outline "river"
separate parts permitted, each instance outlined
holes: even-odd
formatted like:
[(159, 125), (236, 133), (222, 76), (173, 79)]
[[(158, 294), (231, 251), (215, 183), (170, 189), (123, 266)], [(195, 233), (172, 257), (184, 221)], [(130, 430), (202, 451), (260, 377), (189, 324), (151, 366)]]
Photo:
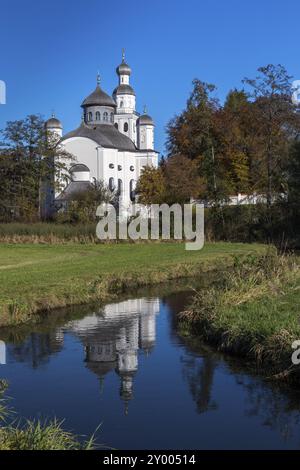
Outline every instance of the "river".
[(136, 298), (124, 298), (98, 309), (94, 307), (78, 307), (67, 313), (57, 312), (47, 317), (41, 325), (4, 330), (0, 334), (6, 343), (6, 365), (0, 365), (0, 377), (8, 380), (9, 405), (21, 416), (32, 418), (56, 417), (64, 420), (63, 426), (82, 436), (90, 436), (100, 424), (96, 440), (104, 445), (120, 449), (300, 449), (300, 393), (296, 390), (275, 386), (251, 372), (239, 361), (219, 354), (199, 341), (182, 338), (177, 331), (176, 314), (188, 304), (191, 293), (188, 289), (171, 293), (160, 288), (152, 291), (136, 294)]

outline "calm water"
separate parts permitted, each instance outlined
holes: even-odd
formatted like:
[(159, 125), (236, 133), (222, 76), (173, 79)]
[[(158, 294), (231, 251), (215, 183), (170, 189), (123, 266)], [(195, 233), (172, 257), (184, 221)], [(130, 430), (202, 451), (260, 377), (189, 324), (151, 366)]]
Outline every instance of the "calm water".
[(161, 297), (149, 296), (122, 301), (106, 306), (99, 311), (77, 308), (67, 318), (61, 313), (54, 315), (41, 326), (32, 331), (23, 328), (2, 333), (8, 343), (7, 352), (7, 365), (0, 367), (1, 377), (8, 379), (11, 404), (20, 415), (27, 417), (57, 417), (66, 419), (63, 426), (80, 434), (90, 435), (102, 423), (97, 440), (118, 449), (147, 449), (171, 448), (175, 449), (288, 448), (300, 448), (300, 394), (296, 391), (279, 389), (248, 373), (235, 361), (224, 358), (203, 345), (182, 339), (176, 330), (176, 313), (185, 306), (189, 294), (185, 292)]

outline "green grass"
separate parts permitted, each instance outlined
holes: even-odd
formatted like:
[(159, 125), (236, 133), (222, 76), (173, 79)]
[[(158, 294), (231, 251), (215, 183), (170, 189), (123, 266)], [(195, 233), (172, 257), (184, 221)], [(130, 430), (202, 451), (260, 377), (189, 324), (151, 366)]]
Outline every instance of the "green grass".
[(263, 245), (232, 244), (226, 243), (206, 244), (202, 251), (186, 251), (183, 243), (161, 243), (100, 245), (91, 244), (86, 245), (74, 244), (64, 245), (0, 244), (0, 325), (18, 324), (32, 319), (32, 314), (43, 310), (57, 307), (108, 299), (127, 290), (175, 279), (198, 275), (202, 272), (231, 264), (233, 255), (238, 255), (265, 250)]
[(91, 450), (95, 448), (93, 436), (89, 441), (81, 443), (77, 436), (63, 429), (61, 423), (55, 420), (47, 422), (25, 420), (24, 424), (19, 424), (0, 426), (0, 451), (3, 450)]
[(243, 264), (237, 263), (229, 274), (221, 276), (218, 283), (205, 292), (198, 292), (190, 308), (180, 316), (182, 334), (197, 334), (222, 351), (242, 356), (254, 362), (255, 366), (263, 369), (277, 378), (290, 377), (300, 379), (299, 368), (292, 365), (291, 359), (293, 341), (300, 339), (300, 279), (299, 258), (278, 256), (274, 252), (245, 260)]

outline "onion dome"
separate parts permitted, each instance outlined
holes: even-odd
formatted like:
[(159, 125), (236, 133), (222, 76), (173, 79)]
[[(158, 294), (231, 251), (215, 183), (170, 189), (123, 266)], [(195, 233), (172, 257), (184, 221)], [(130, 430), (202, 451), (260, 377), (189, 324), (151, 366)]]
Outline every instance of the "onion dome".
[(46, 121), (45, 124), (46, 129), (58, 129), (56, 128), (62, 129), (62, 125), (61, 121), (56, 118), (55, 119), (54, 113), (51, 118)]
[(144, 113), (139, 117), (137, 122), (139, 126), (140, 125), (150, 125), (154, 126), (154, 122), (152, 118), (147, 114), (146, 107), (144, 107)]
[(84, 108), (90, 106), (97, 106), (116, 107), (116, 104), (112, 98), (112, 97), (105, 93), (100, 87), (100, 79), (98, 74), (97, 81), (97, 85), (95, 90), (82, 102), (81, 107)]
[(120, 85), (114, 89), (113, 94), (113, 96), (120, 95), (131, 95), (135, 96), (135, 93), (133, 89), (130, 85), (126, 84), (122, 84)]
[(117, 67), (116, 71), (119, 76), (122, 75), (126, 75), (130, 76), (131, 74), (131, 69), (129, 65), (125, 62), (125, 53), (123, 49), (122, 58), (122, 63)]

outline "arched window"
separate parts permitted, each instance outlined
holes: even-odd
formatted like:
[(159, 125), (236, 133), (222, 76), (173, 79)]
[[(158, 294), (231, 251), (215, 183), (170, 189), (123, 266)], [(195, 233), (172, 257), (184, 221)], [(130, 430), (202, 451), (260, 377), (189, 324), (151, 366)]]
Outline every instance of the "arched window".
[(110, 191), (114, 191), (115, 187), (114, 178), (112, 177), (110, 178), (109, 179), (109, 187)]
[(112, 113), (111, 112), (110, 117), (111, 123), (115, 122), (114, 121), (114, 114)]
[(117, 130), (118, 128), (118, 124), (117, 121), (114, 125)]
[(96, 113), (96, 121), (100, 121), (100, 113), (98, 110)]
[(103, 121), (107, 122), (108, 120), (108, 114), (109, 113), (105, 112), (103, 114)]
[(132, 180), (130, 180), (129, 191), (130, 189), (130, 198), (133, 203), (135, 200), (135, 182), (132, 178)]
[(118, 179), (118, 196), (121, 196), (123, 189), (123, 183), (121, 179)]
[(123, 108), (124, 104), (124, 102), (122, 100), (120, 103), (120, 108)]
[(89, 112), (88, 115), (88, 121), (92, 121), (93, 117), (92, 112)]
[(124, 132), (128, 132), (128, 124), (126, 121), (124, 124)]

